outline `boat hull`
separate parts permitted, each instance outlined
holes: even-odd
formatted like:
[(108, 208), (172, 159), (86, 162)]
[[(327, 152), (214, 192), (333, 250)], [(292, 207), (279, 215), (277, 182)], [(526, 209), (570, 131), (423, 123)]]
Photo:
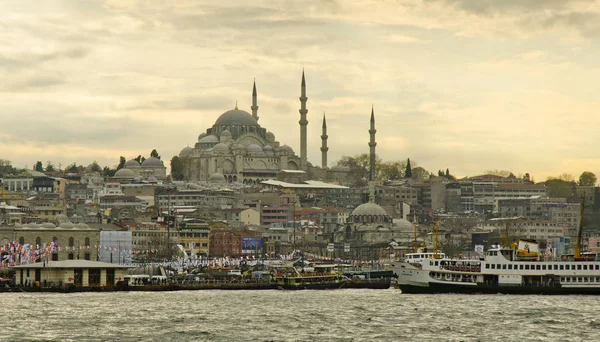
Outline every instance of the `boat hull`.
[(507, 294), (528, 295), (532, 294), (543, 295), (600, 295), (600, 287), (592, 286), (571, 287), (561, 286), (547, 287), (525, 286), (508, 286), (486, 285), (481, 284), (473, 285), (443, 284), (442, 283), (430, 282), (426, 285), (404, 284), (397, 284), (397, 286), (403, 293), (416, 294), (448, 294), (452, 293), (459, 294)]

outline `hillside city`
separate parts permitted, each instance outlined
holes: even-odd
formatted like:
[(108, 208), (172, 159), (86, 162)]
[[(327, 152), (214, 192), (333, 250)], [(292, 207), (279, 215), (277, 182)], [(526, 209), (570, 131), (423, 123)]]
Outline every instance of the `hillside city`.
[(329, 170), (339, 175), (334, 179), (312, 171), (280, 169), (274, 176), (254, 181), (233, 181), (219, 172), (200, 182), (182, 179), (176, 156), (171, 159), (171, 174), (166, 175), (166, 167), (155, 149), (150, 155), (126, 161), (122, 156), (117, 169), (102, 168), (95, 162), (86, 167), (73, 164), (63, 169), (50, 163), (35, 162), (32, 169), (15, 169), (7, 159), (0, 162), (0, 244), (41, 245), (51, 242), (66, 247), (53, 253), (53, 260), (83, 259), (119, 263), (158, 261), (186, 255), (191, 258), (276, 256), (300, 249), (318, 255), (359, 260), (375, 260), (400, 257), (418, 247), (436, 248), (452, 256), (475, 256), (477, 245), (485, 249), (509, 239), (534, 239), (540, 242), (540, 249), (554, 256), (572, 253), (580, 222), (584, 198), (583, 240), (584, 250), (594, 251), (600, 248), (600, 229), (596, 219), (600, 210), (599, 188), (594, 174), (585, 171), (577, 181), (567, 174), (537, 183), (528, 174), (516, 176), (509, 172), (495, 170), (485, 174), (457, 179), (447, 170), (433, 174), (419, 167), (411, 167), (409, 162), (376, 162), (372, 181), (368, 180), (369, 156), (344, 157)]

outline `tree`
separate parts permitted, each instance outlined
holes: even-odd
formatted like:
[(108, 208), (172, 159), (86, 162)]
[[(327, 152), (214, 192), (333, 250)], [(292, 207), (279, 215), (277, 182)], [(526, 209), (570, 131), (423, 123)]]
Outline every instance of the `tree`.
[(573, 191), (573, 187), (576, 183), (554, 178), (549, 178), (545, 183), (547, 189), (547, 193), (550, 198), (568, 198), (572, 195)]
[(485, 171), (485, 174), (492, 175), (494, 175), (506, 178), (507, 177), (509, 177), (512, 173), (511, 171), (494, 169), (496, 170), (489, 170)]
[(56, 171), (53, 162), (52, 162), (48, 160), (47, 163), (46, 168), (46, 172), (54, 172)]
[(429, 171), (425, 170), (423, 167), (417, 166), (412, 169), (412, 178), (415, 179), (421, 179), (426, 180), (430, 178), (430, 174)]
[(79, 171), (79, 169), (75, 162), (66, 167), (65, 171), (69, 173), (78, 173)]
[(11, 165), (11, 161), (6, 159), (0, 159), (0, 175), (2, 176), (10, 174), (14, 174), (16, 171), (16, 169)]
[(118, 166), (117, 165), (117, 170), (119, 170), (123, 168), (124, 168), (124, 166), (126, 162), (126, 161), (125, 157), (121, 156), (120, 155), (120, 160)]
[(182, 161), (180, 160), (178, 156), (174, 156), (171, 160), (171, 174), (173, 179), (176, 180), (184, 180), (184, 176), (183, 169), (184, 169)]
[(391, 162), (381, 162), (376, 166), (376, 170), (375, 175), (376, 179), (387, 180), (398, 180), (403, 178), (404, 164), (401, 162), (395, 161), (397, 162)]
[(410, 160), (410, 158), (408, 158), (407, 161), (406, 168), (404, 176), (406, 178), (412, 178), (412, 170)]
[(568, 182), (574, 182), (575, 179), (574, 178), (572, 174), (566, 173), (562, 173), (562, 174), (558, 176), (558, 179)]
[(585, 171), (580, 175), (578, 183), (581, 186), (593, 186), (596, 184), (597, 178), (595, 174), (591, 172), (587, 171)]
[(161, 158), (156, 149), (153, 149), (150, 154), (150, 157), (153, 157), (159, 159)]
[(44, 170), (43, 166), (41, 161), (37, 161), (35, 165), (34, 170), (39, 172), (43, 172)]
[(142, 157), (143, 156), (139, 155), (135, 158), (133, 159), (135, 160), (139, 163), (142, 163)]
[(109, 177), (109, 178), (113, 177), (117, 170), (110, 169), (108, 166), (105, 166), (102, 171), (102, 175), (105, 177)]
[(95, 172), (101, 172), (102, 170), (102, 169), (98, 163), (96, 162), (98, 161), (93, 161), (93, 162), (90, 166), (90, 171)]

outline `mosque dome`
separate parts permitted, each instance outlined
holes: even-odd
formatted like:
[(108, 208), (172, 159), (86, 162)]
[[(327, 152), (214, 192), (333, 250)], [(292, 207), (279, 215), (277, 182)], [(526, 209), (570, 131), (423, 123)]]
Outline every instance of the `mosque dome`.
[(287, 145), (283, 145), (282, 147), (281, 145), (281, 150), (287, 152), (292, 153), (294, 152), (292, 148), (291, 147)]
[(155, 157), (151, 157), (143, 161), (141, 166), (144, 167), (164, 167), (164, 166), (163, 162), (159, 159)]
[(252, 116), (252, 115), (245, 111), (237, 109), (230, 110), (224, 113), (216, 120), (215, 125), (218, 126), (258, 126), (257, 122)]
[(206, 136), (205, 136), (199, 140), (199, 143), (217, 143), (219, 142), (219, 138), (217, 136), (213, 135), (208, 135)]
[(229, 148), (228, 144), (223, 143), (219, 143), (213, 147), (213, 151), (218, 152), (229, 152)]
[(44, 228), (56, 228), (56, 227), (53, 223), (47, 222), (45, 224), (44, 222), (41, 226)]
[(203, 133), (201, 133), (198, 137), (198, 141), (199, 141), (207, 135), (204, 131)]
[(72, 223), (64, 223), (62, 224), (58, 227), (63, 228), (69, 228), (69, 229), (74, 227), (75, 225)]
[(269, 145), (265, 145), (263, 149), (263, 151), (273, 151), (273, 147)]
[(270, 142), (271, 142), (275, 141), (275, 137), (273, 133), (271, 132), (267, 132), (265, 135), (266, 140)]
[(133, 172), (129, 169), (125, 168), (121, 168), (123, 169), (119, 169), (114, 175), (113, 178), (120, 179), (133, 179), (135, 176)]
[(230, 140), (232, 138), (232, 134), (229, 130), (225, 130), (220, 133), (220, 140), (224, 142), (225, 141)]
[(190, 157), (193, 153), (193, 148), (192, 148), (188, 146), (182, 149), (179, 155), (181, 157)]
[(364, 203), (355, 208), (352, 212), (350, 216), (367, 215), (381, 215), (388, 216), (387, 212), (380, 206), (374, 203)]
[(407, 220), (403, 219), (394, 219), (393, 222), (394, 226), (402, 230), (410, 230), (414, 229), (413, 224)]
[(232, 149), (237, 150), (243, 150), (246, 148), (243, 145), (236, 143), (232, 145)]
[(223, 174), (219, 173), (215, 173), (211, 175), (209, 179), (210, 182), (224, 182), (225, 180), (225, 178)]
[(251, 144), (247, 147), (247, 151), (250, 152), (262, 152), (263, 150), (263, 148), (256, 144)]
[(78, 228), (88, 228), (88, 229), (90, 228), (87, 224), (83, 223), (79, 223), (75, 226)]
[(137, 160), (132, 159), (128, 161), (124, 164), (125, 169), (126, 168), (139, 168), (140, 166), (140, 165)]
[(148, 177), (147, 181), (150, 183), (156, 183), (159, 181), (153, 176), (149, 176), (151, 177)]

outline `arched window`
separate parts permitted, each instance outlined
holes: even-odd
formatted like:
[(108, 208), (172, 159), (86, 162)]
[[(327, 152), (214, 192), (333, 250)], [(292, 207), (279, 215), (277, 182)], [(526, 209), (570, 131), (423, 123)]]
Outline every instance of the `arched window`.
[(35, 242), (37, 246), (41, 245), (41, 239), (38, 235), (38, 238), (37, 236)]
[(85, 240), (85, 246), (88, 247), (90, 246), (90, 241), (89, 237), (86, 237)]
[(351, 232), (352, 234), (351, 227), (349, 226), (347, 226), (345, 230), (345, 237), (346, 239), (350, 239), (351, 237)]
[(19, 239), (19, 243), (20, 245), (24, 245), (25, 244), (25, 240), (23, 236), (22, 235)]
[(74, 245), (74, 241), (73, 237), (70, 237), (69, 240), (69, 247), (73, 247)]

